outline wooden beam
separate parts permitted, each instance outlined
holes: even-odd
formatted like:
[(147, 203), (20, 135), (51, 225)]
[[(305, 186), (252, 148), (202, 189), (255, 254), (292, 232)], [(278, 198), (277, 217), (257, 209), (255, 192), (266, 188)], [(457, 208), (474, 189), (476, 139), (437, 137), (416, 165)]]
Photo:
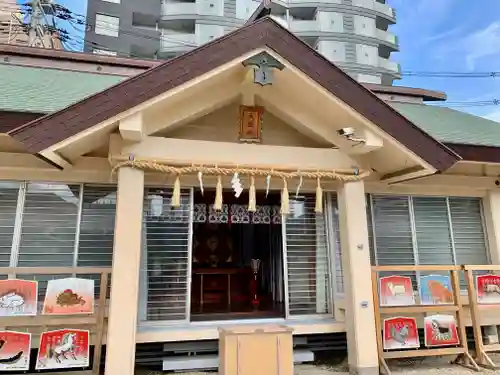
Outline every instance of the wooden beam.
[(68, 160), (55, 151), (54, 151), (44, 150), (46, 151), (41, 151), (39, 154), (57, 166), (58, 166), (62, 169), (69, 169), (73, 167), (72, 163)]
[(383, 140), (373, 132), (366, 129), (358, 129), (354, 137), (363, 139), (364, 143), (356, 143), (338, 135), (334, 119), (326, 120), (317, 114), (317, 109), (306, 107), (294, 97), (273, 86), (270, 91), (265, 87), (256, 94), (263, 99), (267, 108), (277, 116), (294, 126), (301, 132), (312, 137), (314, 139), (320, 139), (338, 147), (346, 154), (351, 155), (357, 155), (364, 154), (379, 149), (383, 147)]
[(253, 67), (246, 67), (244, 77), (241, 86), (241, 104), (248, 106), (255, 106), (255, 93), (257, 89), (256, 85), (253, 78), (254, 72)]
[(119, 121), (119, 130), (122, 138), (130, 141), (139, 142), (143, 139), (144, 135), (143, 122), (143, 112), (137, 112)]
[(144, 131), (145, 136), (150, 135), (162, 130), (166, 130), (172, 126), (194, 120), (218, 109), (236, 99), (240, 93), (240, 82), (230, 82), (232, 81), (221, 84), (220, 82), (212, 87), (188, 98), (182, 98), (182, 100), (174, 100), (160, 109), (148, 115)]
[(389, 173), (382, 176), (380, 180), (383, 182), (390, 184), (402, 183), (403, 182), (413, 180), (420, 178), (429, 176), (434, 174), (436, 172), (427, 169), (420, 166), (413, 166), (408, 168), (407, 168), (394, 172)]
[(300, 132), (314, 139), (334, 146), (338, 140), (334, 129), (328, 129), (327, 125), (317, 118), (312, 111), (304, 110), (299, 101), (291, 98), (284, 98), (273, 86), (271, 91), (267, 90), (263, 90), (259, 91), (258, 96), (264, 100), (264, 105), (267, 110), (294, 127)]
[(138, 160), (149, 160), (177, 165), (203, 164), (208, 165), (227, 165), (245, 167), (256, 167), (295, 170), (300, 169), (324, 170), (349, 169), (358, 166), (355, 161), (338, 150), (327, 148), (316, 148), (273, 146), (257, 144), (247, 144), (177, 139), (156, 137), (147, 137), (141, 143), (129, 144), (116, 134), (111, 134), (109, 160), (121, 160), (128, 159), (131, 154)]
[(96, 183), (108, 183), (112, 180), (110, 174), (111, 168), (107, 158), (87, 157), (81, 157), (74, 161), (72, 168), (62, 170), (55, 167), (32, 154), (12, 153), (0, 153), (0, 180), (15, 180), (19, 181), (24, 180), (55, 181), (82, 183), (80, 182)]

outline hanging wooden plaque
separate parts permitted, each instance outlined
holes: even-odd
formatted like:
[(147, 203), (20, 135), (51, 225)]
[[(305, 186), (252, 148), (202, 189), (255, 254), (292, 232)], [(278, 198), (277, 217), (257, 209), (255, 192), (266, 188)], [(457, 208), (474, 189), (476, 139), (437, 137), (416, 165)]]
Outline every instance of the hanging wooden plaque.
[(264, 107), (254, 106), (245, 106), (241, 105), (240, 108), (240, 125), (239, 140), (243, 142), (252, 142), (259, 143), (261, 142), (261, 138), (262, 116), (264, 111)]

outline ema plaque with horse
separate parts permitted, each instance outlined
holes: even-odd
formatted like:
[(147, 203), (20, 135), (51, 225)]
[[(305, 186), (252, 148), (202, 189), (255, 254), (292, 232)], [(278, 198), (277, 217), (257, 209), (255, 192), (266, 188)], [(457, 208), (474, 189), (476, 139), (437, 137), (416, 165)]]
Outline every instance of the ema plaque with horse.
[(44, 332), (41, 336), (36, 365), (36, 370), (60, 369), (75, 368), (84, 368), (89, 366), (89, 331), (84, 330), (66, 329)]

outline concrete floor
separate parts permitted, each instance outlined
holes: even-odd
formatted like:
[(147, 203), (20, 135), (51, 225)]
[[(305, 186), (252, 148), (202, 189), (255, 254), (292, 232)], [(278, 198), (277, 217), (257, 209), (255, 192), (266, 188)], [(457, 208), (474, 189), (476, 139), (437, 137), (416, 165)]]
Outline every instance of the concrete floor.
[[(453, 358), (449, 357), (440, 357), (438, 358), (395, 360), (389, 362), (389, 366), (393, 375), (463, 375), (478, 374), (477, 372), (457, 365), (451, 365), (450, 362)], [(344, 362), (338, 363), (338, 360), (333, 364), (324, 363), (320, 364), (295, 365), (295, 375), (349, 375)], [(135, 375), (158, 375), (163, 374), (162, 372), (143, 370), (138, 370)], [(216, 375), (216, 372), (191, 372), (178, 375)], [(500, 353), (491, 353), (490, 356), (494, 363), (500, 366)], [(481, 374), (500, 374), (500, 369), (494, 370), (482, 369)]]

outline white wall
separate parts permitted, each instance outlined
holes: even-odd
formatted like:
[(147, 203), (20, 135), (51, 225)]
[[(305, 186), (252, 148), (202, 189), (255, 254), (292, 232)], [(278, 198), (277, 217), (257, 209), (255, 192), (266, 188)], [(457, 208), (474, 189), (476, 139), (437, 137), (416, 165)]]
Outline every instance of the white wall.
[(382, 83), (381, 78), (382, 77), (372, 75), (364, 74), (358, 74), (356, 79), (360, 82), (367, 83), (380, 84)]
[(337, 61), (345, 61), (345, 48), (346, 42), (330, 41), (319, 41), (318, 44), (317, 50), (322, 54), (328, 59), (334, 62)]
[(357, 6), (372, 9), (374, 8), (374, 0), (353, 0), (352, 3), (355, 6)]
[(214, 25), (196, 24), (195, 28), (196, 38), (196, 43), (199, 45), (212, 41), (212, 40), (222, 36), (224, 33), (224, 27), (222, 26)]
[(344, 28), (343, 27), (343, 16), (341, 13), (318, 11), (317, 14), (317, 19), (319, 23), (321, 31), (336, 32), (343, 32)]
[(374, 37), (376, 32), (376, 28), (375, 19), (367, 17), (356, 15), (354, 15), (354, 22), (355, 34), (363, 35), (368, 36)]
[(357, 63), (361, 64), (377, 66), (378, 64), (378, 52), (377, 47), (370, 46), (359, 44), (357, 44), (356, 47), (357, 59)]
[(200, 14), (205, 15), (223, 16), (223, 0), (198, 0), (197, 3)]
[(237, 18), (247, 20), (253, 13), (257, 8), (259, 6), (259, 2), (258, 1), (248, 0), (236, 0), (236, 16)]

